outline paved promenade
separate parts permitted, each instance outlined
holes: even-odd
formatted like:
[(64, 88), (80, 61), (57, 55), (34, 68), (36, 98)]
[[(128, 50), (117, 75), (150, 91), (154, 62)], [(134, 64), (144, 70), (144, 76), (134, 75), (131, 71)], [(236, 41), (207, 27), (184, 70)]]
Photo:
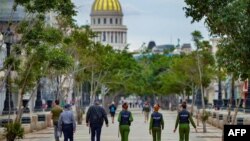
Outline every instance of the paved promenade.
[[(143, 114), (142, 114), (140, 109), (133, 109), (130, 111), (132, 111), (134, 118), (134, 122), (132, 123), (129, 138), (130, 141), (152, 141), (152, 138), (148, 130), (149, 126), (148, 123), (144, 123), (144, 119)], [(198, 133), (196, 133), (193, 127), (191, 127), (190, 140), (191, 141), (221, 141), (222, 131), (223, 130), (218, 129), (207, 124), (207, 128), (208, 132), (206, 133), (202, 133), (202, 125), (200, 122), (200, 124), (197, 129), (198, 129)], [(176, 111), (159, 111), (163, 113), (164, 117), (165, 124), (165, 128), (162, 133), (162, 141), (178, 141), (178, 132), (174, 133), (173, 132), (176, 116)], [(37, 132), (34, 132), (30, 134), (25, 135), (25, 137), (22, 141), (54, 141), (53, 134), (53, 128), (46, 128), (48, 129)], [(103, 126), (101, 140), (104, 141), (117, 141), (121, 139), (119, 138), (118, 137), (118, 124), (116, 121), (113, 125), (109, 116), (109, 123), (110, 121), (109, 127)], [(74, 136), (74, 140), (77, 141), (90, 141), (89, 129), (86, 126), (84, 121), (84, 125), (79, 125), (77, 126), (77, 130)], [(60, 139), (63, 140), (63, 137)]]

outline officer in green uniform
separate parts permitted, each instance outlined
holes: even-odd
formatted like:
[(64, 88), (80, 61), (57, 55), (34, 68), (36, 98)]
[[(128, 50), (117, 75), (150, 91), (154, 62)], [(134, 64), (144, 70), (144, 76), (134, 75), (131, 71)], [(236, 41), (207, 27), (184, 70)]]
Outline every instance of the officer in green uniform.
[(151, 115), (149, 127), (149, 131), (150, 135), (152, 132), (153, 140), (154, 141), (161, 141), (161, 132), (164, 128), (164, 122), (162, 114), (158, 112), (159, 108), (160, 108), (159, 104), (155, 104), (154, 107), (154, 111)]
[(197, 133), (197, 131), (196, 126), (193, 120), (191, 115), (186, 109), (186, 102), (183, 102), (181, 106), (182, 106), (182, 110), (178, 113), (175, 126), (174, 132), (175, 132), (177, 127), (178, 127), (178, 123), (179, 125), (179, 141), (189, 141), (189, 136), (190, 128), (189, 123), (191, 122), (192, 125), (195, 129)]
[(133, 121), (132, 113), (126, 109), (128, 109), (128, 104), (126, 103), (125, 102), (122, 106), (123, 110), (119, 113), (118, 118), (119, 125), (119, 129), (121, 137), (121, 141), (128, 141), (128, 134), (129, 136), (131, 122)]

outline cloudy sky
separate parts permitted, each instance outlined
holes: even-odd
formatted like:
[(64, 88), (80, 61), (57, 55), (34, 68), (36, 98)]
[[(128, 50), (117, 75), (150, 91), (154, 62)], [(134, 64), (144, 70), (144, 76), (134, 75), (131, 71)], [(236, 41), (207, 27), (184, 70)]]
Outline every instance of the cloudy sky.
[[(155, 41), (157, 45), (166, 44), (177, 44), (177, 39), (179, 38), (181, 44), (186, 43), (192, 43), (191, 32), (195, 30), (200, 30), (205, 39), (208, 39), (208, 32), (203, 23), (190, 24), (191, 18), (186, 18), (183, 8), (185, 4), (184, 0), (119, 0), (122, 6), (124, 15), (124, 25), (126, 25), (128, 29), (128, 41), (130, 50), (134, 50), (139, 48), (145, 42), (147, 45), (149, 41)], [(94, 0), (73, 0), (77, 8), (78, 14), (76, 20), (79, 25), (84, 25), (90, 23), (90, 16), (91, 6)]]

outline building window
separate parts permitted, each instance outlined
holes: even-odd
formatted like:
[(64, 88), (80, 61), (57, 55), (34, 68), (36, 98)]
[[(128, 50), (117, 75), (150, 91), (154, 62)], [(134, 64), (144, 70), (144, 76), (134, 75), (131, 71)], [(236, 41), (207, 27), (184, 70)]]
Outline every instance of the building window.
[(93, 24), (96, 24), (95, 19), (93, 19)]
[(103, 42), (107, 41), (106, 40), (106, 32), (103, 32)]
[(121, 31), (121, 43), (123, 43), (123, 33)]
[(107, 36), (106, 34), (107, 38), (107, 42), (110, 42), (110, 32), (107, 32)]
[(106, 18), (104, 18), (104, 24), (106, 24)]
[(113, 43), (113, 32), (111, 32), (111, 43)]
[(120, 19), (120, 23), (122, 26), (122, 19)]
[(98, 18), (98, 24), (100, 24), (100, 18)]
[(118, 24), (118, 19), (116, 17), (116, 24)]
[(110, 18), (110, 24), (113, 24), (113, 20), (114, 19)]
[(117, 43), (117, 32), (115, 32), (115, 43)]

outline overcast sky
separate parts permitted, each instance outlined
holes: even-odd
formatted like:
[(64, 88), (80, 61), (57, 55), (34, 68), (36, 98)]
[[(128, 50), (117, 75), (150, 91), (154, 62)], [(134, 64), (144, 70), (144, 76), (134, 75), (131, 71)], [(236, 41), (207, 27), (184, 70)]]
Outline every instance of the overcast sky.
[[(124, 15), (124, 25), (126, 25), (128, 29), (128, 41), (130, 50), (134, 50), (137, 49), (145, 42), (147, 46), (149, 41), (155, 41), (157, 45), (166, 44), (177, 44), (177, 39), (179, 38), (181, 44), (186, 43), (192, 43), (191, 32), (195, 30), (200, 30), (205, 39), (208, 39), (208, 32), (206, 28), (203, 23), (199, 23), (191, 24), (191, 18), (186, 18), (183, 8), (185, 4), (184, 0), (119, 0), (122, 6)], [(90, 17), (91, 7), (94, 1), (95, 0), (73, 0), (77, 8), (78, 14), (76, 20), (78, 25), (84, 25), (90, 23)]]

